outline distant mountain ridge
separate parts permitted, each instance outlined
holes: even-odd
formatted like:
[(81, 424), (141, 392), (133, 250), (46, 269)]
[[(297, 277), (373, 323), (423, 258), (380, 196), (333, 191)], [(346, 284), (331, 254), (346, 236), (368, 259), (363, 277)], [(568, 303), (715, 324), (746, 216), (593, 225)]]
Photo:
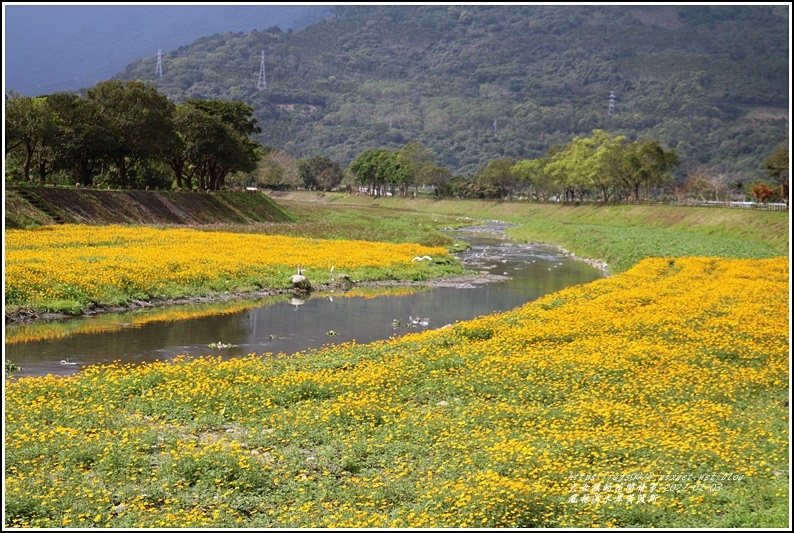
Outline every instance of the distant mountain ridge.
[(4, 5), (4, 65), (6, 89), (30, 96), (88, 88), (115, 75), (132, 61), (155, 56), (159, 47), (164, 53), (206, 35), (226, 31), (250, 31), (254, 29), (278, 26), (285, 30), (301, 28), (326, 16), (330, 9), (326, 6), (288, 5), (127, 5), (123, 4), (93, 5)]
[[(539, 158), (553, 146), (601, 129), (635, 138), (655, 138), (679, 152), (686, 166), (707, 165), (735, 173), (744, 179), (763, 176), (763, 162), (788, 133), (789, 83), (789, 45), (784, 38), (789, 28), (789, 6), (333, 6), (332, 16), (293, 33), (271, 28), (246, 33), (224, 33), (205, 37), (164, 56), (164, 77), (155, 78), (153, 58), (132, 63), (118, 78), (148, 81), (177, 101), (188, 98), (218, 98), (244, 101), (254, 106), (263, 131), (257, 140), (298, 157), (324, 154), (345, 165), (368, 148), (395, 148), (416, 140), (431, 149), (443, 165), (459, 173), (473, 172), (495, 158)], [(261, 50), (266, 56), (267, 89), (256, 89)], [(610, 94), (614, 94), (614, 108), (610, 114)]]
[[(248, 31), (215, 33), (163, 53), (163, 77), (156, 77), (154, 54), (133, 62), (115, 78), (148, 82), (177, 102), (190, 98), (244, 101), (254, 106), (262, 131), (256, 140), (299, 157), (327, 155), (345, 166), (366, 148), (398, 148), (409, 142), (419, 142), (432, 150), (441, 164), (460, 174), (471, 173), (497, 158), (537, 158), (554, 146), (599, 129), (633, 138), (654, 138), (680, 153), (683, 172), (703, 164), (746, 181), (764, 177), (763, 163), (789, 131), (789, 18), (789, 5), (588, 6), (511, 5), (331, 6), (329, 16), (296, 32), (273, 26)], [(265, 55), (267, 88), (257, 88), (262, 51)]]

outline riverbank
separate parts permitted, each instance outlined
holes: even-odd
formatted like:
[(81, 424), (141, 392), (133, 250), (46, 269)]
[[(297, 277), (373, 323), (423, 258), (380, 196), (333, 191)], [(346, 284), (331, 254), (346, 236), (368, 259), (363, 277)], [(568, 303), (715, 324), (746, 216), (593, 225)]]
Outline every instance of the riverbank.
[(418, 281), (410, 280), (389, 280), (331, 283), (312, 285), (311, 291), (291, 289), (267, 289), (229, 293), (213, 294), (194, 297), (136, 300), (125, 305), (105, 306), (95, 306), (85, 310), (79, 315), (71, 315), (63, 313), (39, 312), (26, 308), (16, 309), (6, 314), (5, 323), (8, 326), (33, 323), (39, 321), (64, 320), (73, 319), (82, 316), (91, 316), (112, 313), (118, 313), (143, 308), (162, 307), (256, 299), (282, 295), (291, 295), (299, 297), (314, 293), (318, 294), (344, 292), (357, 288), (423, 287), (434, 288), (467, 288), (473, 285), (504, 282), (507, 276), (481, 272)]
[[(510, 239), (508, 231), (521, 226), (518, 224), (500, 220), (483, 220), (479, 225), (475, 225), (458, 228), (458, 231), (478, 233), (484, 233), (497, 238)], [(529, 242), (523, 241), (524, 244), (531, 245), (546, 246), (555, 249), (561, 254), (574, 260), (583, 262), (599, 270), (603, 276), (607, 277), (611, 274), (609, 265), (606, 261), (595, 258), (580, 257), (560, 245), (546, 242)]]
[[(374, 282), (309, 292), (305, 291), (246, 299), (227, 299), (158, 307), (146, 307), (67, 320), (49, 320), (6, 327), (6, 359), (21, 367), (13, 374), (17, 378), (48, 375), (69, 376), (92, 364), (107, 364), (112, 361), (135, 364), (169, 359), (184, 354), (198, 356), (216, 352), (228, 357), (238, 357), (255, 352), (293, 354), (332, 342), (336, 344), (355, 340), (366, 343), (440, 327), (497, 312), (504, 312), (566, 287), (600, 279), (597, 269), (563, 256), (550, 247), (520, 244), (480, 231), (454, 233), (468, 244), (466, 251), (456, 256), (473, 276), (445, 276), (430, 285), (420, 280), (407, 280), (403, 282)], [(214, 350), (212, 344), (234, 346), (222, 351)], [(67, 357), (70, 365), (59, 364)]]
[(511, 225), (507, 230), (508, 236), (520, 242), (558, 245), (578, 257), (593, 261), (600, 268), (607, 263), (610, 274), (626, 271), (645, 257), (708, 256), (742, 258), (766, 258), (788, 256), (790, 248), (789, 213), (721, 208), (689, 207), (670, 205), (568, 205), (476, 200), (441, 200), (430, 198), (372, 197), (333, 193), (290, 192), (273, 193), (274, 200), (288, 209), (309, 204), (315, 212), (351, 209), (381, 209), (440, 217), (466, 217), (470, 220), (501, 220)]
[(294, 290), (296, 286), (292, 279), (298, 271), (316, 286), (354, 281), (410, 280), (419, 281), (466, 273), (445, 247), (418, 244), (326, 239), (198, 230), (190, 228), (173, 228), (114, 226), (59, 225), (39, 230), (6, 230), (6, 315), (25, 309), (38, 313), (83, 314), (86, 310), (137, 305), (141, 302), (168, 301), (205, 296), (263, 291)]
[[(252, 299), (296, 293), (297, 289), (287, 288), (265, 287), (254, 290), (241, 290), (217, 292), (185, 297), (161, 297), (133, 298), (120, 304), (107, 305), (99, 303), (77, 309), (73, 305), (71, 312), (41, 311), (30, 307), (22, 306), (6, 309), (5, 318), (6, 325), (14, 325), (46, 320), (58, 320), (102, 314), (122, 312), (145, 307), (158, 307)], [(383, 287), (412, 286), (465, 288), (474, 284), (497, 283), (506, 280), (506, 276), (468, 269), (468, 273), (453, 275), (444, 275), (445, 269), (439, 270), (434, 278), (432, 269), (422, 279), (416, 280), (406, 279), (403, 273), (402, 278), (354, 281), (346, 274), (340, 282), (326, 280), (334, 278), (323, 272), (322, 280), (309, 279), (313, 292), (331, 292), (348, 290), (352, 287)], [(508, 239), (505, 233), (510, 224), (491, 220), (476, 226), (463, 227), (460, 231), (487, 234), (493, 238)], [(584, 262), (599, 269), (604, 276), (608, 275), (608, 265), (601, 261), (577, 257), (559, 246), (551, 246), (567, 257)], [(465, 248), (465, 242), (461, 241), (450, 248), (461, 251)], [(92, 239), (96, 241), (103, 238), (93, 234)], [(454, 241), (446, 231), (449, 242)], [(396, 271), (390, 269), (391, 275), (395, 275)], [(114, 235), (112, 239), (119, 239), (118, 235)]]

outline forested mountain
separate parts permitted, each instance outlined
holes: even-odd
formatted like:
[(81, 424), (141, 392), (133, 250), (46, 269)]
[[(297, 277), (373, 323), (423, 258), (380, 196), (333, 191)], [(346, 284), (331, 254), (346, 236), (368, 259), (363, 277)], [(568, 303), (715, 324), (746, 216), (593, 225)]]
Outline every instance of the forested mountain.
[[(147, 81), (177, 102), (192, 98), (238, 100), (253, 105), (262, 131), (256, 137), (262, 144), (283, 149), (297, 158), (323, 154), (346, 166), (363, 150), (373, 148), (397, 149), (409, 142), (420, 142), (434, 152), (440, 163), (458, 173), (471, 173), (499, 157), (533, 158), (545, 155), (551, 147), (599, 129), (637, 139), (656, 139), (679, 154), (683, 172), (704, 164), (747, 180), (764, 175), (764, 161), (787, 136), (789, 104), (789, 7), (755, 5), (621, 6), (335, 6), (332, 17), (299, 31), (282, 31), (276, 27), (244, 33), (217, 33), (162, 55), (162, 77), (157, 77), (154, 57), (132, 63), (118, 79)], [(259, 88), (261, 51), (264, 55), (266, 88)]]

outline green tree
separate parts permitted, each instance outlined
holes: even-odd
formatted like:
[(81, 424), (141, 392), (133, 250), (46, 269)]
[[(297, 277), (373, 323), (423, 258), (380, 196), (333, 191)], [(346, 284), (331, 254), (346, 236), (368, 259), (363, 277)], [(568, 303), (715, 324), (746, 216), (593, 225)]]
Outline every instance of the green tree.
[[(6, 146), (5, 151), (6, 157), (10, 152), (19, 150), (23, 151), (22, 162), (22, 174), (25, 181), (30, 181), (30, 170), (38, 153), (39, 161), (43, 160), (42, 150), (44, 146), (54, 142), (57, 130), (56, 118), (48, 107), (46, 97), (28, 97), (10, 91), (6, 96), (5, 133)], [(40, 179), (44, 180), (44, 174), (40, 174)]]
[(553, 176), (547, 169), (551, 159), (543, 157), (544, 158), (528, 159), (520, 160), (513, 166), (512, 171), (518, 183), (530, 190), (535, 200), (537, 200), (545, 202), (549, 197), (557, 192)]
[(110, 134), (105, 137), (105, 142), (101, 147), (108, 159), (112, 161), (116, 167), (119, 187), (127, 187), (127, 166), (137, 161), (160, 158), (172, 141), (174, 132), (171, 120), (175, 105), (153, 87), (138, 81), (123, 82), (116, 80), (110, 80), (98, 84), (86, 92), (87, 99), (97, 104), (102, 120), (103, 128)]
[[(651, 187), (665, 187), (673, 182), (671, 171), (680, 165), (680, 160), (676, 151), (672, 149), (665, 151), (658, 140), (639, 141), (637, 150), (634, 158), (637, 174), (640, 178), (640, 185), (645, 185), (646, 190)], [(639, 187), (637, 186), (633, 188), (634, 200), (639, 200)]]
[[(502, 158), (488, 163), (478, 174), (477, 178), (482, 185), (484, 191), (492, 191), (495, 196), (500, 199), (506, 198), (512, 202), (515, 186), (518, 180), (512, 170), (515, 164), (515, 160), (511, 158)], [(484, 193), (490, 196), (489, 192)]]
[(404, 158), (399, 151), (395, 152), (390, 151), (380, 162), (379, 167), (380, 179), (386, 183), (391, 194), (395, 194), (399, 190), (402, 196), (407, 196), (408, 187), (410, 187), (413, 169), (411, 163)]
[(178, 188), (183, 178), (189, 186), (197, 186), (203, 190), (219, 190), (225, 186), (225, 178), (229, 173), (253, 171), (259, 158), (258, 144), (248, 137), (257, 129), (256, 120), (250, 115), (254, 112), (250, 106), (237, 102), (229, 102), (188, 100), (185, 104), (181, 104), (174, 114), (173, 123), (175, 135), (166, 145), (168, 149), (163, 157), (171, 167), (174, 172)]
[(184, 104), (178, 104), (175, 109), (172, 119), (175, 134), (165, 148), (162, 158), (172, 169), (175, 181), (175, 186), (180, 190), (184, 188), (192, 189), (193, 168), (190, 161), (192, 143), (201, 136), (201, 122), (205, 119), (205, 114), (191, 106)]
[(450, 186), (450, 182), (452, 177), (452, 172), (448, 168), (438, 165), (431, 165), (424, 168), (424, 185), (428, 185), (434, 189), (436, 195), (441, 196), (452, 196), (452, 190)]
[(406, 174), (406, 178), (404, 184), (406, 188), (411, 185), (429, 185), (433, 179), (439, 176), (433, 174), (437, 166), (436, 159), (432, 151), (422, 144), (417, 142), (411, 142), (404, 145), (399, 151), (398, 157), (400, 163), (404, 168)]
[(673, 180), (670, 171), (680, 164), (678, 156), (675, 150), (666, 151), (662, 149), (658, 140), (646, 140), (617, 145), (609, 149), (608, 158), (609, 162), (608, 167), (616, 179), (619, 187), (636, 201), (640, 201), (640, 189), (645, 185), (646, 191), (650, 187), (662, 187), (672, 184)]
[(329, 191), (338, 186), (341, 182), (344, 176), (344, 172), (341, 166), (327, 156), (320, 155), (299, 159), (297, 162), (298, 171), (305, 187), (309, 189), (316, 189), (324, 191)]
[(57, 117), (57, 138), (52, 147), (55, 169), (71, 172), (76, 184), (89, 185), (93, 183), (94, 175), (105, 164), (107, 152), (105, 148), (108, 144), (116, 142), (111, 139), (113, 132), (104, 127), (99, 107), (96, 103), (74, 94), (64, 93), (55, 93), (47, 97), (48, 106)]
[(767, 174), (771, 177), (779, 191), (779, 193), (784, 202), (788, 203), (789, 195), (789, 183), (790, 179), (789, 162), (789, 149), (788, 142), (778, 145), (771, 155), (765, 162), (765, 169)]
[(570, 142), (551, 151), (549, 155), (549, 162), (544, 170), (552, 175), (565, 191), (566, 199), (575, 200), (577, 192), (581, 200), (586, 190), (597, 189), (602, 200), (607, 202), (614, 191), (618, 163), (623, 163), (622, 148), (626, 140), (624, 136), (613, 136), (602, 130), (593, 130), (592, 137), (576, 137)]
[(239, 101), (209, 100), (191, 99), (186, 102), (195, 108), (203, 111), (227, 125), (233, 130), (245, 138), (261, 132), (261, 128), (257, 125), (258, 120), (255, 116), (255, 108), (247, 103)]
[(354, 176), (357, 183), (367, 188), (369, 194), (377, 197), (383, 194), (383, 191), (386, 184), (386, 174), (389, 169), (386, 163), (392, 155), (391, 151), (387, 149), (369, 149), (360, 153), (352, 163), (348, 166), (348, 171)]

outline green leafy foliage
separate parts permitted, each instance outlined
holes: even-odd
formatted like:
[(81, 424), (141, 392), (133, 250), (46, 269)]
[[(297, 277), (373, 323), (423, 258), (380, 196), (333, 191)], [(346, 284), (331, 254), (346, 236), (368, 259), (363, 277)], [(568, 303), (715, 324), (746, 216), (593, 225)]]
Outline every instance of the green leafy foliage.
[(176, 188), (224, 189), (226, 176), (235, 172), (253, 171), (261, 153), (257, 143), (249, 137), (261, 131), (253, 114), (253, 107), (243, 102), (195, 99), (176, 105), (150, 84), (134, 81), (123, 82), (112, 80), (100, 83), (88, 90), (86, 96), (58, 94), (35, 98), (9, 93), (5, 100), (10, 112), (4, 128), (9, 141), (6, 147), (6, 162), (17, 169), (6, 174), (12, 180), (32, 180), (31, 168), (35, 167), (41, 185), (57, 173), (76, 186), (113, 186), (123, 188), (151, 188), (170, 187), (172, 180)]
[(297, 162), (297, 167), (304, 185), (308, 189), (315, 189), (325, 191), (329, 191), (337, 187), (341, 182), (344, 176), (344, 172), (340, 164), (332, 160), (327, 156), (320, 155), (302, 159)]

